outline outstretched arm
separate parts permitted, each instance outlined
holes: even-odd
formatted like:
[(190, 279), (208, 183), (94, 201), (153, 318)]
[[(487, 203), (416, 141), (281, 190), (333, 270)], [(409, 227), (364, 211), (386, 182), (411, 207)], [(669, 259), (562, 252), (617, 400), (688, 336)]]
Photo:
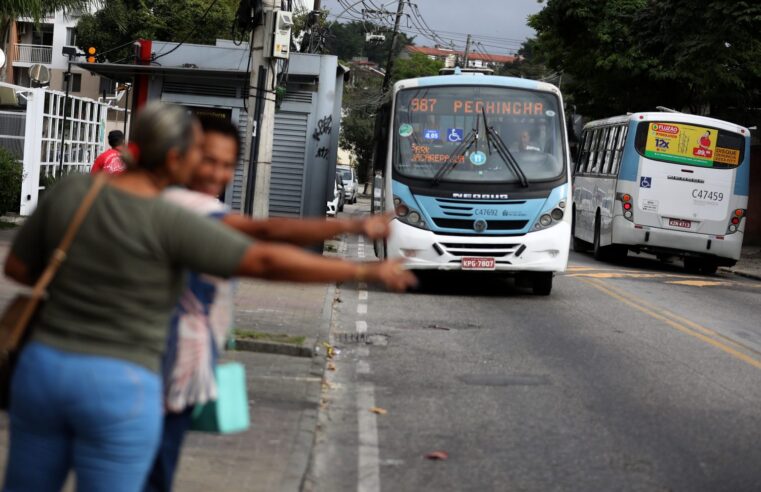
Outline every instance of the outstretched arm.
[(248, 248), (237, 269), (236, 275), (262, 278), (272, 280), (318, 283), (352, 281), (362, 281), (382, 284), (390, 290), (403, 291), (416, 284), (416, 277), (402, 267), (402, 262), (397, 260), (367, 263), (358, 263), (335, 258), (330, 258), (307, 252), (295, 246), (273, 243), (258, 243)]
[(363, 235), (373, 240), (387, 237), (389, 233), (389, 225), (390, 217), (385, 215), (375, 215), (360, 219), (343, 219), (336, 220), (275, 218), (259, 220), (236, 214), (229, 214), (222, 219), (225, 224), (251, 237), (264, 241), (283, 242), (300, 246), (314, 245), (341, 234), (345, 233)]

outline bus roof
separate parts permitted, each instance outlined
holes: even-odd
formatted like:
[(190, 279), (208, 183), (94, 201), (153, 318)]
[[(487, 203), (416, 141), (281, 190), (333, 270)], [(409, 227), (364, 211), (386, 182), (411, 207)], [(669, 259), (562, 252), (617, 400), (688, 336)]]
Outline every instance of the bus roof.
[(624, 123), (632, 121), (658, 121), (694, 124), (703, 125), (743, 134), (749, 137), (750, 133), (747, 128), (730, 122), (704, 116), (678, 112), (640, 112), (597, 120), (587, 123), (584, 127), (585, 129), (602, 126), (606, 126)]
[(445, 86), (452, 85), (479, 86), (495, 86), (551, 92), (559, 95), (560, 91), (557, 87), (549, 83), (527, 79), (513, 77), (493, 76), (474, 77), (473, 74), (462, 74), (458, 75), (444, 75), (432, 76), (401, 80), (394, 85), (394, 92), (404, 89), (420, 87)]

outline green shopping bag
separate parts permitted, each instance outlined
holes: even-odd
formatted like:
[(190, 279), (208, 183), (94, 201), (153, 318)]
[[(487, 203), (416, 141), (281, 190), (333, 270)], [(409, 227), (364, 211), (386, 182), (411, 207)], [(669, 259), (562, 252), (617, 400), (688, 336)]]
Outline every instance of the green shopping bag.
[(191, 430), (226, 434), (246, 431), (250, 426), (249, 410), (244, 366), (236, 362), (230, 362), (216, 365), (215, 374), (217, 382), (218, 396), (217, 400), (209, 402), (203, 405), (197, 405), (194, 410), (192, 416)]

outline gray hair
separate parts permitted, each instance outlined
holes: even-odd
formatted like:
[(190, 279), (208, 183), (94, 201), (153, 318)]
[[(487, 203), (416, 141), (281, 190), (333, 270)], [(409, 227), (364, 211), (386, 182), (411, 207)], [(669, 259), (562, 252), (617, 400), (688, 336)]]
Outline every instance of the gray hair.
[(165, 166), (166, 156), (171, 149), (175, 149), (182, 155), (186, 153), (192, 143), (194, 123), (198, 120), (187, 109), (177, 105), (158, 102), (152, 102), (145, 106), (138, 115), (130, 139), (130, 143), (135, 145), (138, 154), (132, 163), (134, 167), (150, 170), (155, 170)]

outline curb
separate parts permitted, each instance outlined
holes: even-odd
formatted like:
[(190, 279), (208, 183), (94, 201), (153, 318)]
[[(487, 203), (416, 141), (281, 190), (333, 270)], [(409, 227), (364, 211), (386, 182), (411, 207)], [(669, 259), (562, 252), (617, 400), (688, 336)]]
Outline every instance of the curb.
[(303, 346), (273, 342), (269, 342), (237, 338), (235, 340), (235, 350), (240, 351), (254, 352), (298, 357), (311, 358), (315, 355), (315, 350), (316, 342), (312, 340), (308, 339)]
[(740, 270), (736, 270), (728, 268), (721, 268), (722, 271), (728, 272), (736, 275), (742, 277), (758, 281), (761, 281), (761, 275)]
[(333, 303), (337, 288), (335, 284), (331, 284), (326, 291), (322, 312), (318, 325), (318, 334), (312, 345), (313, 356), (310, 374), (320, 380), (309, 385), (305, 399), (312, 407), (302, 413), (296, 445), (298, 449), (304, 449), (306, 453), (295, 453), (290, 457), (287, 469), (289, 471), (284, 478), (281, 490), (303, 490), (304, 486), (307, 481), (313, 458), (313, 453), (316, 442), (316, 432), (319, 421), (320, 404), (322, 395), (322, 386), (327, 361), (326, 352), (321, 346), (322, 342), (328, 342), (332, 321)]

